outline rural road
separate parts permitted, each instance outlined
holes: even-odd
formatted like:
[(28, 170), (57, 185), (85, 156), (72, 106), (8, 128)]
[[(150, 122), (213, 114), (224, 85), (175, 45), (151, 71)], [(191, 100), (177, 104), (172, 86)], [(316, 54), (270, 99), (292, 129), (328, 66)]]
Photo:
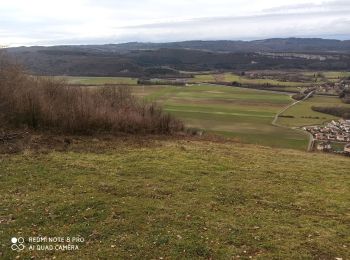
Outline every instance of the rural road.
[[(285, 126), (277, 124), (278, 117), (287, 110), (292, 107), (299, 103), (304, 101), (308, 99), (309, 98), (313, 95), (315, 91), (312, 91), (304, 98), (302, 100), (296, 101), (289, 105), (284, 108), (276, 114), (272, 122), (272, 126), (273, 125), (277, 127), (289, 128)], [(312, 135), (308, 132), (306, 132), (309, 136), (309, 140), (308, 147), (307, 151), (311, 151), (312, 147), (313, 147), (314, 139)], [(303, 131), (301, 132), (305, 133), (305, 131), (295, 128), (290, 128), (298, 131)]]

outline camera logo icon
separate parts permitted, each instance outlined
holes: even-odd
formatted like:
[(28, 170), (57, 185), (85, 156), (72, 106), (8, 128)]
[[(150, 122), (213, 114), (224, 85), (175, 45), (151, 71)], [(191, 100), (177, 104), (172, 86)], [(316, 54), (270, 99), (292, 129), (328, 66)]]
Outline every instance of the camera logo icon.
[(24, 238), (22, 237), (17, 237), (19, 238), (13, 237), (11, 239), (12, 246), (11, 244), (11, 249), (14, 251), (20, 251), (24, 250), (25, 247), (24, 242)]

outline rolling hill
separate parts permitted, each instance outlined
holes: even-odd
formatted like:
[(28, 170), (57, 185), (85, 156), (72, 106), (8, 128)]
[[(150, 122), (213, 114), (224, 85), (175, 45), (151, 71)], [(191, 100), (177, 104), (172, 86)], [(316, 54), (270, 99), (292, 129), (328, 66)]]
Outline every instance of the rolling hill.
[(247, 42), (243, 41), (196, 41), (165, 43), (133, 43), (98, 45), (55, 46), (47, 47), (40, 46), (11, 48), (7, 49), (8, 54), (21, 63), (32, 73), (43, 75), (68, 75), (91, 76), (133, 76), (137, 77), (150, 76), (147, 69), (155, 71), (170, 67), (170, 72), (158, 72), (154, 75), (172, 73), (171, 70), (203, 71), (210, 70), (240, 70), (263, 69), (301, 69), (324, 70), (350, 70), (350, 41), (327, 40), (321, 39), (309, 39), (289, 38), (287, 39), (271, 39)]

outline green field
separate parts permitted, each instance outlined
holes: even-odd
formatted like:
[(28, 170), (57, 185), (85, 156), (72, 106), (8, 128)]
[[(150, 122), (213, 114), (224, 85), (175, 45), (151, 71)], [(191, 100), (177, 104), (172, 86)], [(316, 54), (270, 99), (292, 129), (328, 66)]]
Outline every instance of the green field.
[(208, 85), (197, 85), (189, 87), (134, 87), (134, 90), (138, 95), (146, 97), (146, 99), (156, 101), (164, 106), (165, 110), (171, 113), (184, 121), (186, 126), (204, 129), (207, 131), (238, 139), (244, 142), (279, 147), (302, 149), (306, 149), (307, 143), (307, 136), (293, 130), (272, 126), (271, 123), (275, 114), (292, 101), (288, 95), (250, 89)]
[[(134, 92), (137, 96), (158, 102), (164, 105), (166, 111), (170, 112), (184, 121), (188, 127), (200, 128), (213, 133), (237, 139), (243, 142), (265, 145), (275, 147), (280, 147), (300, 149), (306, 149), (308, 136), (294, 130), (272, 126), (271, 122), (275, 114), (292, 101), (290, 97), (284, 94), (273, 93), (250, 89), (237, 88), (209, 85), (196, 85), (185, 87), (163, 86), (136, 86), (137, 80), (130, 78), (104, 77), (65, 77), (68, 82), (72, 84), (94, 85), (113, 84), (124, 84), (131, 85)], [(314, 97), (284, 112), (282, 116), (291, 116), (295, 118), (279, 118), (278, 123), (288, 127), (297, 127), (307, 125), (320, 124), (338, 118), (333, 116), (312, 111), (310, 106), (335, 105), (343, 105), (337, 97)], [(272, 85), (279, 85), (283, 90), (298, 91), (307, 83), (293, 82), (284, 82), (276, 80), (253, 80), (230, 73), (195, 75), (194, 82), (215, 82), (224, 81), (228, 82), (237, 81), (242, 83), (257, 84), (268, 83)], [(331, 77), (346, 75), (346, 72), (325, 72), (326, 76)]]
[(195, 75), (194, 77), (191, 81), (196, 83), (203, 82), (237, 82), (243, 84), (248, 84), (257, 85), (268, 84), (276, 86), (291, 87), (304, 87), (310, 85), (310, 83), (298, 82), (294, 82), (290, 81), (288, 82), (271, 79), (251, 79), (244, 76), (240, 76), (233, 73), (225, 73), (221, 74), (215, 74)]
[(60, 78), (65, 80), (70, 84), (91, 85), (95, 85), (114, 84), (118, 84), (133, 85), (137, 84), (137, 79), (125, 77), (83, 77), (67, 76), (61, 77), (61, 76), (57, 78)]
[[(0, 155), (1, 221), (0, 244), (1, 259), (234, 259), (324, 259), (349, 258), (350, 231), (349, 227), (350, 189), (350, 160), (345, 157), (253, 146), (236, 143), (217, 143), (201, 141), (144, 141), (141, 145), (134, 141), (92, 140), (77, 137), (68, 150), (60, 152), (47, 150), (40, 153), (29, 150), (17, 155)], [(86, 240), (79, 245), (79, 251), (29, 251), (28, 247), (20, 252), (11, 251), (11, 237), (24, 237), (28, 246), (28, 238), (36, 236), (63, 237), (81, 237)]]
[[(328, 71), (324, 72), (304, 72), (303, 74), (308, 76), (312, 76), (318, 74), (316, 73), (321, 73), (326, 79), (327, 80), (331, 82), (337, 82), (341, 79), (343, 78), (350, 77), (350, 72), (344, 72), (346, 71), (341, 72), (337, 71)], [(320, 79), (319, 77), (318, 79)]]
[(338, 82), (342, 79), (345, 78), (349, 78), (350, 76), (350, 72), (327, 72), (323, 73), (328, 80), (332, 82)]
[[(260, 85), (265, 84), (269, 84), (274, 86), (289, 87), (291, 91), (296, 91), (303, 87), (307, 87), (314, 82), (307, 83), (303, 82), (283, 81), (271, 79), (251, 79), (245, 76), (240, 76), (236, 74), (232, 73), (222, 73), (217, 74), (208, 72), (208, 74), (195, 74), (194, 78), (190, 79), (190, 82), (195, 83), (209, 82), (213, 83), (218, 82), (237, 82), (243, 84)], [(118, 84), (137, 85), (137, 79), (128, 77), (91, 77), (69, 76), (60, 77), (57, 78), (63, 78), (67, 80), (71, 84), (93, 85), (114, 84)], [(333, 72), (322, 72), (323, 75), (327, 80), (335, 82), (342, 78), (350, 76), (350, 72)], [(303, 72), (303, 74), (307, 76), (311, 76), (318, 72)], [(322, 80), (319, 77), (318, 80)]]
[(281, 117), (278, 119), (278, 123), (289, 127), (297, 127), (311, 125), (316, 125), (325, 123), (334, 119), (340, 119), (334, 116), (314, 111), (310, 108), (313, 106), (345, 106), (350, 107), (350, 105), (342, 103), (338, 97), (315, 96), (305, 101), (300, 103), (285, 111), (282, 115), (287, 116), (294, 116), (294, 118), (285, 118)]
[(338, 79), (338, 80), (342, 78), (350, 77), (350, 72), (339, 72), (329, 71), (327, 72), (322, 72), (322, 73), (326, 78), (331, 79)]

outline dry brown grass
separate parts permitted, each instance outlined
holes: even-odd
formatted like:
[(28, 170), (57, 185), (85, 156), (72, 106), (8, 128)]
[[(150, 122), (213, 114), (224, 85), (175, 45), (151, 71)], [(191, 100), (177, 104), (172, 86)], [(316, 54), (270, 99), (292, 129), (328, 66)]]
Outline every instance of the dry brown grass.
[(17, 127), (24, 126), (36, 129), (54, 129), (65, 132), (72, 133), (117, 132), (130, 133), (169, 134), (183, 130), (183, 124), (168, 114), (155, 104), (142, 102), (133, 97), (129, 88), (125, 86), (105, 86), (93, 90), (82, 87), (69, 87), (65, 82), (50, 78), (42, 78), (29, 76), (25, 74), (21, 67), (8, 61), (4, 56), (0, 56), (0, 119), (3, 125), (9, 124)]

